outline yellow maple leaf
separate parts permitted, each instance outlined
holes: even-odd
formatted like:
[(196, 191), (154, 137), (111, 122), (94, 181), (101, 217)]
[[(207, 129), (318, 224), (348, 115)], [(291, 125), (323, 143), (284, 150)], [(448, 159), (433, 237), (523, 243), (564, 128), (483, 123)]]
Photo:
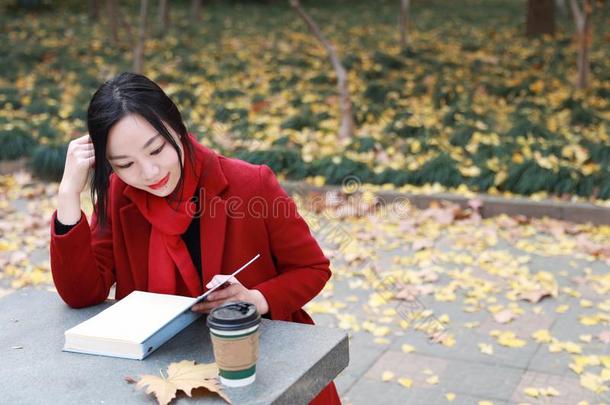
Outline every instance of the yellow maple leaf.
[(390, 381), (395, 378), (393, 377), (395, 376), (393, 372), (389, 371), (383, 371), (381, 379), (385, 382)]
[(178, 390), (182, 390), (189, 396), (191, 396), (191, 391), (196, 388), (203, 387), (221, 396), (227, 403), (231, 403), (229, 399), (223, 391), (217, 378), (218, 370), (216, 363), (204, 364), (196, 364), (191, 360), (184, 360), (177, 363), (171, 363), (168, 367), (167, 372), (167, 376), (143, 375), (136, 385), (138, 389), (146, 388), (145, 392), (149, 394), (153, 393), (157, 399), (159, 405), (166, 405), (175, 397)]
[(526, 341), (517, 337), (514, 332), (509, 331), (505, 331), (500, 333), (497, 337), (497, 342), (501, 345), (512, 348), (519, 348), (524, 346), (528, 343)]
[(493, 346), (490, 344), (483, 343), (479, 343), (478, 345), (481, 352), (482, 353), (489, 355), (493, 355)]
[(545, 396), (559, 396), (560, 394), (559, 390), (558, 392), (554, 387), (548, 386), (545, 390), (541, 390)]
[(536, 388), (529, 387), (524, 389), (524, 393), (529, 396), (531, 397), (538, 398), (540, 395), (540, 391)]
[(410, 388), (412, 385), (413, 381), (411, 379), (404, 377), (402, 377), (398, 379), (398, 383), (404, 387), (406, 388)]
[(559, 305), (555, 310), (555, 312), (560, 313), (564, 313), (571, 307), (568, 305)]
[(593, 306), (593, 302), (589, 300), (585, 299), (582, 299), (580, 302), (581, 307), (586, 308), (591, 308)]
[(598, 394), (608, 390), (608, 387), (605, 386), (603, 379), (599, 376), (595, 374), (588, 372), (580, 376), (580, 382), (583, 387), (588, 389)]
[(455, 400), (456, 396), (456, 394), (454, 393), (446, 393), (445, 398), (446, 396), (447, 401), (451, 402)]
[(410, 353), (414, 351), (416, 351), (415, 350), (414, 346), (407, 344), (403, 344), (401, 347), (402, 351), (405, 353)]
[(536, 341), (538, 343), (550, 343), (552, 340), (552, 338), (549, 331), (547, 330), (538, 330), (532, 334), (532, 336)]
[(426, 377), (426, 382), (431, 385), (435, 385), (438, 384), (439, 380), (439, 378), (437, 375), (433, 375), (427, 378)]

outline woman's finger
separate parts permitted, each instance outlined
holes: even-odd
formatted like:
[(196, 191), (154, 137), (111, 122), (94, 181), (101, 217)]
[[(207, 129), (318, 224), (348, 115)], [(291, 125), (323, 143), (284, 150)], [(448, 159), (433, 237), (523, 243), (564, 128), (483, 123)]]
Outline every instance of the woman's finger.
[(239, 294), (244, 287), (240, 284), (233, 284), (228, 287), (221, 290), (217, 290), (207, 296), (207, 301), (216, 301), (228, 299), (235, 296)]
[(225, 282), (227, 282), (231, 284), (238, 283), (238, 280), (237, 280), (229, 275), (215, 275), (211, 281), (207, 284), (206, 283), (206, 288), (210, 289), (215, 287), (216, 286)]
[(94, 153), (86, 151), (76, 151), (74, 155), (75, 156), (82, 159), (86, 159), (93, 158), (95, 157)]
[(85, 135), (80, 137), (73, 140), (74, 143), (79, 144), (85, 144), (90, 143), (92, 144), (91, 138), (90, 138), (89, 134), (87, 134)]
[(205, 302), (197, 304), (192, 307), (191, 306), (191, 310), (197, 312), (208, 313), (215, 308), (220, 306), (226, 303), (237, 300), (235, 299), (237, 298), (231, 297), (226, 299), (213, 301), (211, 302)]

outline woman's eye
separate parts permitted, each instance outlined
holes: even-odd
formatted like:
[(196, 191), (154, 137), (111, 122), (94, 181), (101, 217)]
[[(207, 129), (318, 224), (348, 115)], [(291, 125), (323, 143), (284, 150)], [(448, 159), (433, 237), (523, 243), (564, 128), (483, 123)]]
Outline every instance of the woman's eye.
[(164, 147), (165, 145), (165, 143), (162, 145), (157, 149), (151, 152), (151, 155), (156, 155), (160, 153)]
[(131, 166), (134, 163), (129, 163), (125, 165), (117, 165), (117, 167), (121, 169), (125, 169)]

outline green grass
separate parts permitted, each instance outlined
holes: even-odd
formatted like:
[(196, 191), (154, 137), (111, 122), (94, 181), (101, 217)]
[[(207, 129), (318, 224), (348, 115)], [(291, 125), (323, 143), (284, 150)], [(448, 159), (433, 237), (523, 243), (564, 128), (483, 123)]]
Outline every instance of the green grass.
[[(197, 133), (204, 143), (228, 155), (268, 164), (288, 177), (324, 176), (329, 183), (340, 183), (344, 173), (354, 172), (366, 182), (395, 185), (440, 183), (447, 187), (463, 184), (476, 191), (508, 191), (527, 195), (538, 192), (610, 198), (608, 182), (610, 159), (610, 52), (602, 29), (610, 14), (609, 7), (597, 10), (592, 23), (596, 31), (592, 52), (592, 83), (587, 92), (574, 91), (576, 53), (572, 42), (573, 24), (570, 15), (558, 15), (556, 38), (525, 39), (526, 0), (434, 0), (413, 2), (413, 45), (406, 52), (399, 48), (397, 23), (398, 1), (315, 1), (303, 2), (324, 32), (336, 45), (348, 70), (358, 137), (343, 143), (337, 140), (338, 114), (334, 73), (324, 51), (286, 2), (215, 1), (203, 6), (201, 23), (191, 24), (188, 1), (173, 3), (172, 26), (163, 38), (156, 32), (156, 9), (150, 9), (151, 37), (146, 50), (145, 74), (158, 82), (178, 104), (190, 130)], [(104, 79), (131, 68), (131, 45), (124, 36), (118, 46), (113, 46), (105, 20), (91, 24), (81, 3), (73, 1), (64, 6), (36, 12), (4, 12), (0, 17), (0, 63), (4, 68), (0, 80), (0, 129), (14, 128), (31, 133), (40, 143), (59, 144), (86, 130), (85, 109), (92, 94)], [(121, 8), (135, 33), (139, 1)]]

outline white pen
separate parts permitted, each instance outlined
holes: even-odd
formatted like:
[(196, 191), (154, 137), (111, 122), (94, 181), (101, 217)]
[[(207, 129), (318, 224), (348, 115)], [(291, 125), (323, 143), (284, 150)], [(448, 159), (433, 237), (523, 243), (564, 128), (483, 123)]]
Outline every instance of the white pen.
[(221, 286), (226, 284), (227, 283), (238, 274), (253, 262), (260, 257), (260, 254), (257, 254), (245, 264), (238, 269), (234, 272), (223, 282), (213, 287), (200, 296), (198, 296), (194, 302), (190, 304), (191, 306), (198, 303), (202, 301), (213, 291), (217, 289)]

